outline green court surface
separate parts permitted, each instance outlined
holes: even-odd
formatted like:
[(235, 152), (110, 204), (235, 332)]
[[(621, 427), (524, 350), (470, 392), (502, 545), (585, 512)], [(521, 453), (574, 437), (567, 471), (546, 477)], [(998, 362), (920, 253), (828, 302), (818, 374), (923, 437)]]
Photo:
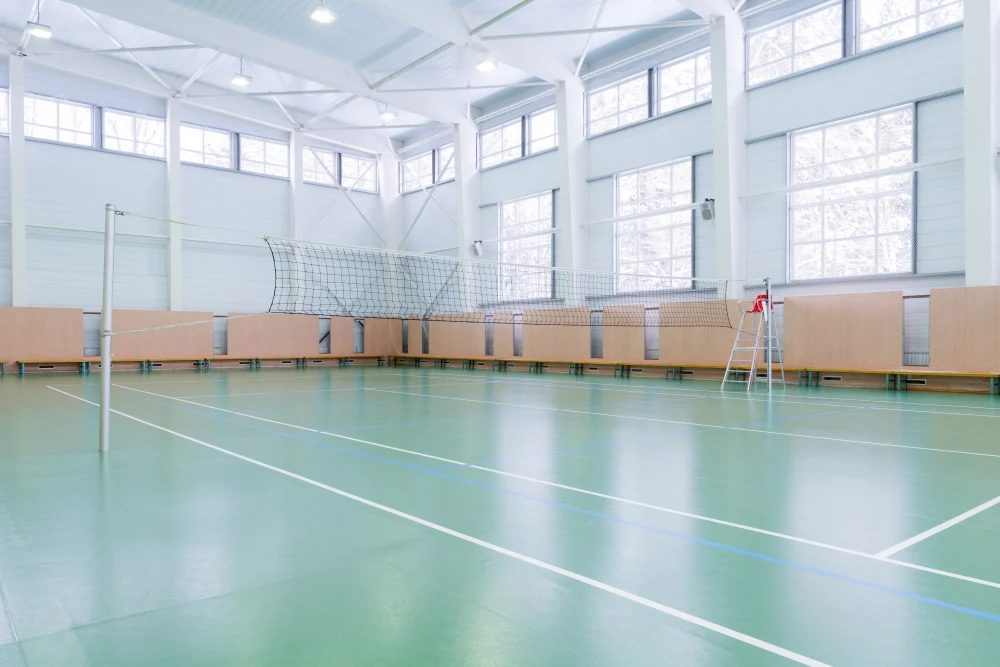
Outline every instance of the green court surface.
[(72, 375), (6, 376), (0, 383), (0, 667), (216, 666), (744, 665), (998, 665), (1000, 648), (1000, 400), (986, 396), (791, 387), (774, 392), (719, 391), (716, 383), (371, 367), (367, 368), (115, 374), (111, 454), (97, 454), (99, 378)]

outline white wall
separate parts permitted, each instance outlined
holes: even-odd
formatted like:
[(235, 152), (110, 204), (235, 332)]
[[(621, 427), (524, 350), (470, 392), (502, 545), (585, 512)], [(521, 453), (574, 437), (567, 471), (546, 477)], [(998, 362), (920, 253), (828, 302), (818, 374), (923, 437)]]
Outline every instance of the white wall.
[(459, 215), (457, 203), (458, 199), (458, 184), (454, 181), (441, 183), (433, 189), (433, 198), (428, 201), (428, 195), (423, 191), (416, 191), (402, 195), (404, 234), (410, 231), (402, 249), (411, 252), (424, 252), (456, 247), (458, 243), (458, 230), (456, 225)]

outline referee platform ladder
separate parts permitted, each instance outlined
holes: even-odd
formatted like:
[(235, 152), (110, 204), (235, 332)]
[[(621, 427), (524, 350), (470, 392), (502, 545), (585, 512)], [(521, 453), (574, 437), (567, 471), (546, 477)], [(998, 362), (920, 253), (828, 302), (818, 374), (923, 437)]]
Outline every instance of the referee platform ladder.
[[(751, 390), (758, 379), (758, 369), (761, 364), (767, 369), (765, 375), (769, 391), (773, 382), (785, 383), (782, 355), (777, 335), (772, 303), (767, 294), (761, 294), (754, 300), (740, 300), (739, 305), (742, 314), (731, 354), (722, 382), (722, 389), (726, 388), (727, 384), (738, 384), (746, 381), (747, 391)], [(774, 377), (772, 366), (776, 363), (780, 372), (780, 380)]]

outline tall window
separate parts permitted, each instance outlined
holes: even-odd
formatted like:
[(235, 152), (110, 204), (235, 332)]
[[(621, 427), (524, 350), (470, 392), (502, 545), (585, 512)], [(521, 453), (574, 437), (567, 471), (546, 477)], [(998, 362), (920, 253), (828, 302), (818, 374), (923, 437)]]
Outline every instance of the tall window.
[(7, 91), (0, 89), (0, 133), (5, 134), (9, 134), (9, 110), (8, 101), (9, 99)]
[(649, 105), (648, 72), (588, 94), (588, 124), (589, 134), (593, 135), (642, 120), (649, 117)]
[(522, 120), (519, 118), (507, 124), (480, 134), (480, 162), (481, 168), (485, 168), (523, 157)]
[(528, 154), (534, 154), (549, 149), (554, 148), (558, 145), (557, 122), (556, 108), (534, 113), (528, 117), (528, 131), (529, 135), (528, 148)]
[(674, 61), (661, 67), (659, 71), (659, 112), (664, 113), (711, 99), (711, 60), (710, 53), (706, 52)]
[(165, 124), (163, 120), (127, 113), (108, 110), (103, 111), (103, 147), (107, 149), (129, 153), (159, 157), (165, 157)]
[(25, 95), (25, 133), (27, 137), (42, 139), (77, 145), (93, 146), (93, 135), (94, 131), (93, 110), (91, 106), (31, 95)]
[(616, 223), (617, 269), (619, 275), (619, 287), (626, 290), (641, 289), (648, 286), (641, 276), (692, 277), (692, 246), (693, 210), (655, 215), (656, 210), (693, 203), (692, 172), (693, 159), (687, 158), (673, 163), (617, 175), (617, 216), (622, 217), (651, 213), (648, 217), (641, 217)]
[(841, 58), (843, 51), (843, 28), (842, 5), (839, 1), (835, 4), (814, 10), (792, 19), (750, 34), (747, 38), (747, 81), (750, 86), (817, 66)]
[(306, 147), (303, 151), (303, 181), (313, 183), (329, 185), (336, 185), (336, 166), (337, 158), (334, 152), (313, 147)]
[[(500, 298), (506, 300), (552, 298), (552, 277), (554, 233), (553, 228), (553, 193), (549, 192), (503, 203), (500, 207), (499, 261), (503, 264), (513, 264), (518, 266), (502, 266), (501, 271)], [(530, 268), (539, 266), (539, 270)]]
[(913, 106), (908, 106), (792, 134), (792, 184), (797, 185), (821, 180), (860, 176), (850, 182), (794, 192), (791, 197), (791, 278), (795, 280), (903, 272), (912, 271), (913, 195), (913, 173), (864, 179), (866, 172), (910, 164), (913, 160), (914, 117)]
[(432, 184), (434, 179), (433, 166), (433, 152), (429, 152), (410, 159), (402, 161), (400, 165), (402, 173), (401, 186), (404, 193), (413, 191), (428, 187)]
[(456, 174), (454, 149), (454, 145), (448, 145), (441, 148), (437, 149), (437, 162), (438, 182), (454, 179)]
[(287, 143), (240, 135), (240, 170), (243, 171), (287, 178), (289, 174), (289, 147)]
[(377, 192), (377, 161), (373, 159), (341, 154), (341, 185), (349, 189), (371, 192)]
[(859, 37), (861, 50), (869, 49), (910, 37), (938, 28), (961, 22), (964, 14), (964, 4), (962, 0), (859, 0)]
[(184, 162), (232, 169), (232, 133), (196, 126), (182, 124), (180, 130), (180, 159)]

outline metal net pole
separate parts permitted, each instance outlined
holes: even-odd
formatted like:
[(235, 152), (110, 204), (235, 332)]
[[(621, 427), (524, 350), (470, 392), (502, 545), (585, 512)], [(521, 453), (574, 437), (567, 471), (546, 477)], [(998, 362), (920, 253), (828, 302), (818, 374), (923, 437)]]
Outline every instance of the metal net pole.
[(101, 381), (100, 404), (100, 434), (99, 451), (106, 454), (110, 448), (110, 413), (112, 346), (112, 314), (114, 263), (115, 222), (116, 210), (113, 205), (107, 203), (105, 213), (105, 233), (103, 291), (101, 318)]

